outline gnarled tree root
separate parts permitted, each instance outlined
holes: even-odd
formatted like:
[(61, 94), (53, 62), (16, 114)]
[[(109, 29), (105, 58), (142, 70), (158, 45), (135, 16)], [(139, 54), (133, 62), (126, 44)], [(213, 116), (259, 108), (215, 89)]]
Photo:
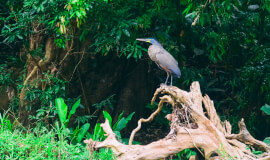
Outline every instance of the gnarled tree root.
[[(87, 143), (91, 151), (100, 149), (101, 148), (111, 148), (118, 160), (140, 160), (144, 159), (149, 160), (161, 159), (177, 153), (184, 149), (191, 148), (203, 149), (205, 159), (227, 159), (227, 158), (252, 160), (255, 159), (270, 159), (270, 147), (264, 143), (255, 139), (251, 136), (246, 128), (243, 120), (239, 122), (239, 126), (240, 130), (239, 134), (231, 134), (231, 126), (228, 121), (222, 122), (221, 121), (216, 112), (213, 101), (207, 96), (202, 97), (199, 84), (198, 82), (192, 82), (189, 93), (173, 86), (161, 85), (156, 91), (152, 100), (152, 104), (154, 102), (159, 94), (166, 94), (161, 99), (159, 103), (158, 108), (148, 119), (140, 119), (138, 122), (138, 126), (132, 133), (129, 141), (130, 145), (123, 144), (118, 141), (107, 120), (102, 125), (103, 129), (108, 137), (102, 142), (93, 141), (92, 139), (86, 140), (83, 142)], [(142, 122), (150, 122), (154, 117), (162, 108), (163, 103), (165, 102), (172, 105), (172, 113), (166, 116), (171, 121), (169, 134), (164, 138), (146, 145), (131, 145), (135, 134), (140, 128)], [(266, 151), (265, 153), (259, 156), (254, 154), (246, 148), (246, 145), (250, 145), (258, 150)]]

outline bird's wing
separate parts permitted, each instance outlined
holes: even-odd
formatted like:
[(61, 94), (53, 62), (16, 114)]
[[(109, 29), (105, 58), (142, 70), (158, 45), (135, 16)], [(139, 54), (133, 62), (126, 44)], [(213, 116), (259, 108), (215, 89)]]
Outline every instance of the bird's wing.
[(156, 63), (170, 71), (172, 73), (178, 76), (179, 77), (181, 75), (179, 67), (178, 68), (178, 63), (171, 54), (164, 49), (163, 48), (159, 50), (160, 51), (156, 53), (155, 57), (157, 62)]

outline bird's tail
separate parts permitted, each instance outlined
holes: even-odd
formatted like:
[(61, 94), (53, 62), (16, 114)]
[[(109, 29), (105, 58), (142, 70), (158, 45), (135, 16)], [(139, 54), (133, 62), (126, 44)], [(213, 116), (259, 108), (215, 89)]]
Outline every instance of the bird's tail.
[(175, 68), (173, 71), (172, 69), (172, 73), (178, 78), (180, 78), (181, 74), (181, 72), (179, 68)]

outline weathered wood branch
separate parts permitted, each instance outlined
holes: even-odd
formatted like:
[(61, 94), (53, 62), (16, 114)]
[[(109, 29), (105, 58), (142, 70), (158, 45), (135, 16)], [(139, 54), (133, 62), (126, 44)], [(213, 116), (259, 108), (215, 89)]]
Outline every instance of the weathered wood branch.
[(161, 109), (162, 111), (163, 103), (166, 102), (173, 104), (173, 102), (171, 98), (172, 97), (170, 97), (166, 95), (160, 98), (161, 100), (156, 111), (152, 113), (149, 117), (149, 118), (146, 119), (142, 118), (138, 121), (138, 125), (137, 128), (134, 129), (131, 134), (129, 141), (129, 145), (132, 145), (133, 140), (136, 133), (137, 132), (139, 131), (141, 127), (141, 123), (144, 122), (144, 123), (147, 122), (151, 122), (158, 113), (160, 113)]
[(269, 146), (263, 142), (260, 141), (255, 139), (249, 132), (246, 127), (245, 122), (244, 124), (244, 119), (242, 119), (238, 124), (240, 131), (238, 134), (232, 134), (225, 137), (228, 139), (236, 139), (244, 143), (252, 146), (258, 150), (261, 150), (266, 152), (270, 152), (270, 146)]
[[(228, 121), (222, 122), (221, 121), (216, 112), (213, 101), (207, 95), (202, 97), (199, 84), (198, 82), (193, 82), (190, 88), (190, 92), (184, 91), (176, 87), (172, 86), (161, 85), (156, 91), (152, 99), (152, 103), (157, 99), (159, 95), (163, 95), (160, 99), (157, 110), (147, 119), (140, 119), (138, 122), (138, 127), (132, 131), (129, 143), (130, 145), (123, 144), (118, 141), (107, 120), (102, 125), (103, 129), (108, 137), (102, 142), (98, 142), (91, 140), (85, 140), (91, 150), (97, 150), (101, 148), (111, 148), (118, 160), (141, 160), (143, 159), (152, 160), (164, 158), (177, 153), (184, 149), (191, 148), (203, 149), (205, 159), (222, 159), (231, 158), (244, 160), (263, 159), (267, 159), (270, 155), (270, 148), (264, 143), (252, 137), (247, 130), (243, 120), (239, 122), (240, 134), (231, 134), (231, 126)], [(169, 103), (172, 107), (172, 113), (167, 115), (166, 118), (171, 121), (169, 134), (164, 138), (146, 145), (131, 145), (135, 134), (140, 128), (142, 122), (149, 122), (160, 112), (164, 103)], [(266, 151), (261, 156), (255, 155), (249, 150), (247, 149), (246, 145), (250, 145), (259, 150)]]

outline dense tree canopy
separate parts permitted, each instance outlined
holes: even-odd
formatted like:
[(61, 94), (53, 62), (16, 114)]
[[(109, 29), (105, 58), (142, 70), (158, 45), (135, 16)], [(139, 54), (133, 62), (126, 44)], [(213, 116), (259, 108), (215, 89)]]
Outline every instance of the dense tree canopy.
[[(152, 1), (132, 0), (20, 0), (0, 1), (0, 25), (1, 31), (0, 42), (0, 70), (0, 84), (2, 95), (7, 90), (14, 93), (8, 103), (18, 117), (24, 117), (49, 123), (55, 114), (54, 98), (65, 97), (71, 104), (81, 96), (84, 109), (79, 113), (83, 119), (89, 119), (89, 115), (99, 117), (103, 108), (109, 110), (116, 118), (124, 109), (128, 113), (145, 114), (147, 104), (154, 90), (165, 76), (146, 56), (147, 46), (136, 41), (136, 38), (154, 37), (178, 60), (182, 73), (181, 79), (175, 80), (175, 85), (185, 89), (195, 80), (200, 81), (202, 92), (210, 95), (214, 100), (221, 118), (229, 119), (236, 130), (237, 121), (244, 117), (250, 132), (261, 140), (270, 134), (270, 118), (259, 109), (270, 102), (270, 0), (208, 0), (204, 1), (184, 0), (156, 0)], [(0, 105), (1, 109), (7, 109), (7, 103)]]

